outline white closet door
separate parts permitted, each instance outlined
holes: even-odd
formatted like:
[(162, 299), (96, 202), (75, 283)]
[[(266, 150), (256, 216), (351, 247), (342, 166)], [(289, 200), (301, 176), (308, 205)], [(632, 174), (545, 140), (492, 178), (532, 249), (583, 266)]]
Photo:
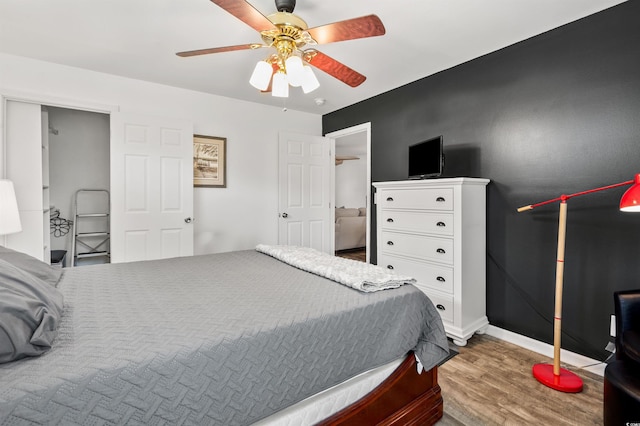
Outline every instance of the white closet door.
[(6, 167), (5, 178), (13, 181), (15, 190), (22, 227), (22, 232), (5, 236), (5, 245), (10, 248), (30, 255), (40, 260), (45, 260), (44, 253), (45, 249), (44, 232), (49, 230), (43, 230), (43, 187), (42, 148), (41, 104), (12, 101), (6, 101)]
[(111, 121), (111, 259), (113, 263), (193, 255), (193, 124), (184, 121), (122, 113), (112, 113)]

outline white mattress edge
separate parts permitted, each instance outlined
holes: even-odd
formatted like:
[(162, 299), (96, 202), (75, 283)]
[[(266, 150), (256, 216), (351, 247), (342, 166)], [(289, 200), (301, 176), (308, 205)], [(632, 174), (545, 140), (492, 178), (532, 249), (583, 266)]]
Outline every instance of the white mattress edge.
[(334, 414), (363, 397), (378, 386), (397, 369), (405, 358), (403, 357), (381, 366), (364, 372), (348, 380), (303, 400), (255, 423), (254, 426), (291, 426), (312, 425)]

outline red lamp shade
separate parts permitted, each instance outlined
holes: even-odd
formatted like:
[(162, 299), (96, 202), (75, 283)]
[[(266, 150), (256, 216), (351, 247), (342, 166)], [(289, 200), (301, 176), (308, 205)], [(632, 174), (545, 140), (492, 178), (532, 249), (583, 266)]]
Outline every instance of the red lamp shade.
[(637, 174), (633, 184), (623, 195), (620, 202), (620, 210), (627, 212), (640, 212), (640, 174)]

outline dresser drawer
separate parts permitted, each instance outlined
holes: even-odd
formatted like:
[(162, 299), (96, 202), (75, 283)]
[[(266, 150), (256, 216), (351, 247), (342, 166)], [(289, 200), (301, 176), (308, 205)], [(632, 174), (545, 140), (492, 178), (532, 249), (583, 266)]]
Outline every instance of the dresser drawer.
[(387, 231), (381, 231), (378, 243), (379, 253), (384, 254), (407, 256), (415, 258), (435, 261), (449, 264), (453, 264), (453, 240), (451, 239), (399, 233)]
[(453, 296), (444, 295), (430, 291), (427, 289), (418, 285), (415, 286), (425, 293), (431, 300), (439, 313), (443, 321), (447, 321), (453, 323), (455, 319), (454, 310), (454, 300)]
[(453, 210), (453, 188), (420, 188), (418, 189), (392, 189), (380, 191), (377, 201), (378, 205), (384, 209), (391, 208), (414, 209), (441, 210)]
[(450, 236), (454, 234), (453, 217), (453, 213), (439, 213), (411, 211), (383, 210), (380, 220), (382, 229), (427, 233)]
[(392, 270), (400, 274), (410, 276), (416, 279), (418, 283), (421, 287), (426, 287), (447, 293), (453, 294), (453, 283), (454, 277), (452, 268), (445, 266), (431, 264), (419, 261), (382, 254), (378, 259), (378, 265)]

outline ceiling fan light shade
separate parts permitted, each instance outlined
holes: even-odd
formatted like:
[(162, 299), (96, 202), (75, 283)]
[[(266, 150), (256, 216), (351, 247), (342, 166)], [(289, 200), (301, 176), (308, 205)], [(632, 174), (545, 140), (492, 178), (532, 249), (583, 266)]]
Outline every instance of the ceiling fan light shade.
[(259, 90), (263, 91), (267, 89), (273, 72), (272, 64), (264, 61), (259, 61), (256, 65), (252, 74), (249, 81), (252, 86)]
[(287, 75), (280, 71), (273, 74), (272, 92), (272, 96), (277, 97), (289, 97), (289, 84), (287, 80)]
[(311, 92), (317, 89), (320, 85), (311, 67), (305, 65), (303, 68), (303, 77), (301, 85), (304, 93), (306, 94)]
[(302, 59), (298, 56), (293, 55), (288, 58), (285, 63), (286, 72), (289, 84), (294, 87), (298, 87), (301, 86), (304, 77), (304, 73)]
[(620, 210), (626, 212), (640, 212), (640, 174), (636, 174), (633, 185), (624, 193), (621, 199), (620, 204)]

